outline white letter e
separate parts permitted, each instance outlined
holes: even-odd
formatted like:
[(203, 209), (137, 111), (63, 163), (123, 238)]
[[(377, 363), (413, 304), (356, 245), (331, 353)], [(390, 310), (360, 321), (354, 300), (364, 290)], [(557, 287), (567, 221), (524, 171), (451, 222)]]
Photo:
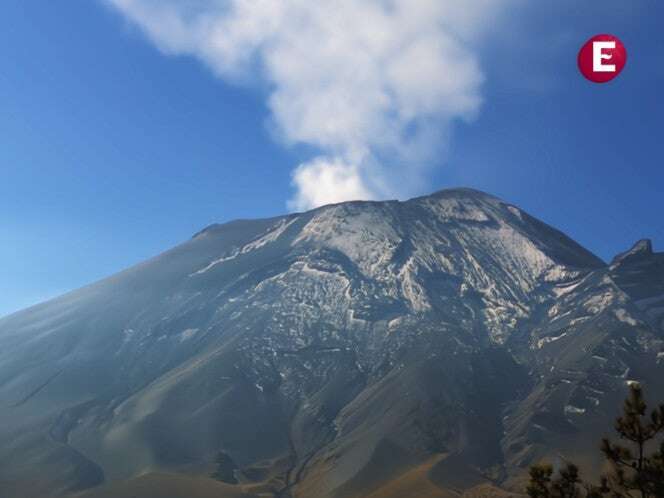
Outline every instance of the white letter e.
[(593, 72), (616, 72), (616, 66), (613, 64), (603, 64), (603, 60), (611, 59), (613, 55), (604, 53), (603, 50), (608, 49), (616, 49), (616, 41), (595, 41), (593, 44)]

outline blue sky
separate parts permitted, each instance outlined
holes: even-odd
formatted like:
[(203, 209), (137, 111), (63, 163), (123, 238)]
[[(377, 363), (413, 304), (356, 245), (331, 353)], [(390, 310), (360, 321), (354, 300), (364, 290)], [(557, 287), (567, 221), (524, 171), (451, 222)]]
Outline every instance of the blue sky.
[[(181, 242), (208, 224), (238, 218), (264, 217), (283, 213), (296, 194), (291, 175), (294, 167), (318, 155), (321, 147), (305, 143), (285, 144), (267, 101), (271, 83), (250, 72), (236, 78), (220, 76), (218, 67), (187, 55), (168, 55), (125, 14), (98, 0), (55, 2), (8, 0), (0, 11), (0, 316), (102, 278)], [(556, 2), (555, 7), (522, 3), (503, 12), (500, 24), (473, 39), (469, 48), (479, 61), (484, 80), (480, 90), (483, 103), (472, 120), (449, 118), (443, 146), (427, 157), (428, 170), (412, 191), (419, 194), (455, 186), (470, 186), (498, 195), (562, 230), (606, 260), (641, 237), (653, 238), (657, 250), (664, 248), (664, 164), (662, 160), (664, 89), (664, 4), (654, 1)], [(625, 71), (613, 83), (597, 85), (586, 82), (576, 70), (576, 52), (587, 38), (605, 31), (621, 37), (630, 55)], [(395, 165), (381, 173), (397, 177), (409, 168)]]

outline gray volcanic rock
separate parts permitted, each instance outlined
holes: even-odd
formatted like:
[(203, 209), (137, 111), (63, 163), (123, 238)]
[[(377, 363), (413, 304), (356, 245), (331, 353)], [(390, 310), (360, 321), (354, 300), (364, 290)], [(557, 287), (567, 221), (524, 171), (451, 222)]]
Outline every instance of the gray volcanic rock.
[(106, 280), (0, 320), (0, 486), (8, 497), (57, 496), (102, 484), (123, 481), (151, 472), (209, 476), (220, 452), (236, 465), (237, 488), (259, 490), (266, 496), (315, 498), (385, 496), (390, 485), (405, 486), (414, 471), (434, 490), (462, 490), (480, 484), (517, 487), (526, 467), (541, 458), (571, 455), (590, 468), (596, 468), (597, 440), (607, 429), (629, 382), (642, 381), (656, 397), (664, 394), (664, 257), (643, 241), (607, 265), (560, 232), (493, 196), (467, 189), (453, 189), (404, 202), (350, 202), (268, 220), (238, 221), (209, 227), (174, 249)]

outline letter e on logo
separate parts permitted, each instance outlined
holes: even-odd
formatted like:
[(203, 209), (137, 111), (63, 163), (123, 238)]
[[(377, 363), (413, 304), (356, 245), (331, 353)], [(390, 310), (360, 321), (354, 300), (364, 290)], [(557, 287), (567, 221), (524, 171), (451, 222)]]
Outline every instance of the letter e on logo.
[(613, 80), (623, 69), (627, 59), (627, 54), (624, 46), (618, 38), (612, 35), (606, 34), (601, 34), (593, 37), (586, 42), (578, 53), (578, 66), (584, 77), (590, 81), (597, 83), (603, 83)]

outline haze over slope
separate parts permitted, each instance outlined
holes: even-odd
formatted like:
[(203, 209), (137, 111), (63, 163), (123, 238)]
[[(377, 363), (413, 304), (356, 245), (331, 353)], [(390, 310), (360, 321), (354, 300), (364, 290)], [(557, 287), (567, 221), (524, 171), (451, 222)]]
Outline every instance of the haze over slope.
[(643, 381), (655, 396), (661, 395), (664, 354), (664, 258), (643, 241), (608, 265), (565, 236), (512, 205), (480, 192), (459, 188), (404, 202), (351, 202), (267, 220), (239, 221), (209, 227), (175, 249), (101, 282), (0, 320), (0, 460), (0, 484), (13, 496), (54, 496), (106, 483), (111, 485), (149, 473), (209, 476), (218, 453), (223, 453), (235, 476), (223, 491), (303, 498), (388, 497), (397, 492), (445, 496), (480, 485), (517, 486), (525, 467), (543, 457), (573, 454), (586, 465), (594, 468), (597, 439), (608, 426), (629, 381)]

